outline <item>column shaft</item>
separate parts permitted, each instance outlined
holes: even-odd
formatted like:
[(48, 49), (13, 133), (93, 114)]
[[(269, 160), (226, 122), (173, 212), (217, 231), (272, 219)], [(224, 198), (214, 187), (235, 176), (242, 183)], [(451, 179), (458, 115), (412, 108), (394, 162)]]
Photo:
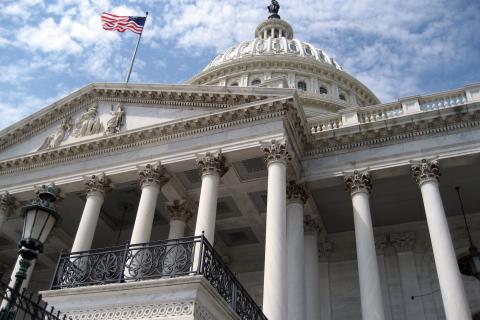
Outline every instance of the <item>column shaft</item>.
[(154, 218), (157, 201), (160, 191), (160, 185), (157, 183), (145, 183), (142, 187), (142, 191), (135, 222), (130, 243), (133, 244), (145, 243), (150, 241)]
[(0, 214), (0, 233), (1, 233), (3, 226), (5, 223), (7, 219), (7, 216), (1, 213)]
[(185, 230), (186, 226), (186, 224), (184, 221), (178, 220), (171, 220), (170, 223), (170, 227), (168, 239), (176, 239), (184, 237)]
[(215, 226), (216, 220), (216, 214), (218, 195), (218, 186), (220, 181), (220, 177), (216, 172), (211, 174), (204, 174), (202, 177), (202, 184), (197, 217), (195, 233), (196, 236), (200, 236), (204, 231), (205, 236), (209, 242), (213, 245), (214, 241)]
[(265, 249), (264, 285), (263, 308), (264, 312), (268, 319), (283, 320), (287, 318), (287, 288), (285, 279), (286, 273), (286, 187), (286, 162), (276, 161), (268, 164), (268, 181), (267, 214)]
[(461, 275), (460, 274), (455, 253), (438, 185), (437, 180), (430, 180), (420, 184), (425, 210), (435, 261), (444, 307), (447, 320), (471, 320), (471, 315)]
[(304, 241), (303, 218), (303, 203), (298, 201), (288, 203), (287, 208), (287, 299), (288, 303), (287, 307), (288, 311), (288, 320), (305, 320), (305, 264)]
[(321, 319), (320, 314), (320, 285), (318, 253), (318, 238), (316, 233), (309, 232), (305, 234), (305, 266), (306, 288), (306, 320), (314, 320)]
[(104, 200), (104, 194), (98, 191), (94, 191), (87, 194), (86, 202), (79, 226), (76, 235), (71, 251), (74, 252), (86, 251), (91, 249), (95, 231), (101, 210)]

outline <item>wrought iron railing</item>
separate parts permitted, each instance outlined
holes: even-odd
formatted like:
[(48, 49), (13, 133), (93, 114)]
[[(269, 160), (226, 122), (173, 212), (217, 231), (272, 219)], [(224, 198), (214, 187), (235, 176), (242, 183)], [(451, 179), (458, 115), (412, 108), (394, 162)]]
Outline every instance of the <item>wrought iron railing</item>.
[[(0, 320), (70, 320), (71, 318), (52, 307), (48, 307), (47, 303), (43, 301), (40, 295), (36, 296), (32, 293), (27, 293), (25, 290), (21, 292), (16, 292), (5, 283), (1, 282), (0, 285), (0, 303), (2, 307), (0, 309)], [(11, 302), (12, 307), (8, 311), (5, 307), (8, 303), (6, 302)]]
[(52, 285), (53, 290), (57, 289), (138, 281), (150, 279), (179, 277), (190, 275), (203, 275), (230, 306), (243, 320), (263, 320), (267, 319), (259, 307), (236, 278), (210, 244), (204, 236), (193, 237), (108, 248), (60, 255)]

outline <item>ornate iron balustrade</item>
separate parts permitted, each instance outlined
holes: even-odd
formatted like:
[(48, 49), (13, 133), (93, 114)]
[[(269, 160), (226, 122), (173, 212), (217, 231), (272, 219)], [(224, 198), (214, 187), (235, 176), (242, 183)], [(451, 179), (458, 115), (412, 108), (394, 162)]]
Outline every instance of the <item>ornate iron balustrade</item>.
[(42, 300), (41, 296), (34, 297), (33, 293), (26, 294), (25, 290), (22, 292), (16, 292), (5, 283), (1, 282), (0, 285), (0, 302), (2, 306), (8, 301), (14, 301), (13, 305), (14, 309), (8, 314), (4, 309), (0, 310), (0, 320), (70, 320), (71, 318), (66, 315), (62, 315), (60, 311), (55, 311), (54, 307), (49, 308), (47, 303)]
[(146, 280), (194, 275), (203, 275), (237, 314), (244, 320), (266, 320), (265, 315), (229, 269), (204, 236), (193, 237), (108, 248), (60, 255), (52, 285), (52, 290), (85, 286)]

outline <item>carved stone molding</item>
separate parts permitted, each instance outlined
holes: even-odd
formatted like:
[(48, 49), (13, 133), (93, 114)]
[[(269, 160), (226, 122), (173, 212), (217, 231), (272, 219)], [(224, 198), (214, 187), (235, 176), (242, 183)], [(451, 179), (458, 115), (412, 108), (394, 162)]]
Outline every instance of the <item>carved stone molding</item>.
[(93, 103), (82, 115), (75, 125), (74, 134), (76, 138), (88, 136), (97, 134), (102, 133), (104, 129), (99, 117), (98, 116), (98, 103)]
[(292, 158), (288, 151), (287, 152), (287, 147), (286, 143), (282, 143), (278, 141), (272, 140), (270, 144), (263, 146), (263, 150), (266, 164), (268, 166), (273, 163), (277, 162), (281, 162), (287, 164)]
[(147, 164), (144, 169), (139, 171), (140, 184), (141, 188), (152, 184), (161, 186), (160, 188), (164, 186), (168, 182), (170, 178), (164, 166), (159, 162), (153, 164)]
[(309, 198), (305, 184), (299, 184), (294, 181), (290, 181), (287, 185), (287, 191), (286, 189), (287, 197), (287, 201), (294, 202), (299, 202), (303, 204), (305, 204)]
[(387, 234), (379, 235), (375, 237), (375, 243), (377, 250), (382, 252), (389, 248), (395, 248), (397, 252), (413, 251), (416, 241), (416, 234), (412, 231), (407, 231), (409, 232), (404, 232)]
[(122, 104), (118, 103), (116, 107), (116, 111), (112, 112), (112, 117), (108, 120), (105, 135), (111, 135), (120, 132), (123, 125), (124, 125), (125, 115), (125, 110)]
[(345, 176), (344, 181), (346, 186), (346, 190), (352, 195), (359, 192), (364, 192), (370, 194), (372, 187), (371, 179), (369, 174), (367, 171), (361, 172), (354, 170), (353, 174)]
[(0, 215), (3, 215), (7, 217), (10, 217), (20, 205), (20, 204), (16, 199), (16, 198), (11, 195), (7, 192), (1, 195), (0, 196)]
[(104, 174), (106, 173), (102, 173), (98, 175), (93, 175), (88, 178), (85, 182), (86, 192), (87, 190), (87, 195), (95, 192), (99, 192), (103, 194), (105, 194), (111, 191), (112, 189), (111, 184), (111, 180)]
[(194, 315), (195, 304), (194, 301), (189, 301), (185, 302), (179, 302), (155, 304), (141, 305), (118, 306), (118, 307), (92, 309), (71, 311), (66, 313), (74, 320), (127, 320), (174, 319), (185, 319), (185, 317)]
[(305, 215), (304, 218), (304, 230), (305, 234), (319, 234), (321, 230), (321, 227), (320, 222), (318, 217), (313, 217), (309, 215)]
[(203, 178), (203, 176), (207, 175), (212, 174), (218, 174), (221, 178), (228, 170), (226, 162), (226, 158), (221, 151), (216, 154), (208, 152), (203, 156), (199, 156), (197, 160), (197, 165)]
[(412, 174), (417, 184), (420, 186), (424, 183), (430, 181), (437, 181), (441, 175), (438, 162), (437, 160), (433, 160), (429, 161), (424, 159), (419, 162), (415, 163), (411, 165)]
[(191, 211), (189, 210), (188, 206), (188, 202), (185, 200), (175, 200), (172, 202), (167, 204), (167, 208), (169, 212), (170, 218), (172, 220), (178, 220), (182, 221), (186, 223), (193, 215)]

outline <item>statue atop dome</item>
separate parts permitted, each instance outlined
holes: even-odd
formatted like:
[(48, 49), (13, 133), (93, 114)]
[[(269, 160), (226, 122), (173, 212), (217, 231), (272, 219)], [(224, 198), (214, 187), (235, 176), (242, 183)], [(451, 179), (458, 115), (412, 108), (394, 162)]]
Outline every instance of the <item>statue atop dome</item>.
[(278, 15), (279, 9), (280, 11), (280, 6), (277, 0), (272, 0), (272, 4), (267, 7), (269, 11), (270, 14), (269, 19), (280, 19), (280, 16)]

